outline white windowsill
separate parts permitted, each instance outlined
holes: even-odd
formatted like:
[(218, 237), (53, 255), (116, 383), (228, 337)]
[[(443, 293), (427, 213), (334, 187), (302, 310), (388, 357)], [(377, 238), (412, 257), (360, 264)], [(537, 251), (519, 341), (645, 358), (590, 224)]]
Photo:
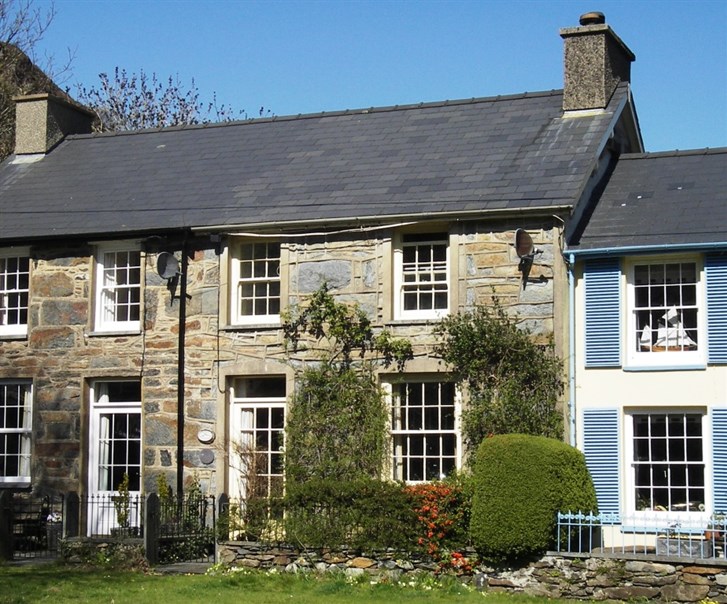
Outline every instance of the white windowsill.
[(706, 363), (698, 363), (696, 364), (675, 364), (653, 365), (640, 365), (636, 364), (632, 365), (627, 365), (623, 367), (623, 371), (637, 372), (652, 371), (691, 371), (706, 370), (707, 366)]
[(220, 331), (238, 331), (249, 330), (272, 329), (278, 329), (282, 327), (282, 322), (276, 322), (272, 323), (270, 322), (264, 323), (246, 323), (228, 324), (220, 327)]
[(0, 332), (0, 340), (7, 340), (5, 341), (14, 340), (27, 340), (28, 336), (27, 332), (19, 333), (4, 333)]
[(89, 337), (120, 336), (136, 336), (141, 335), (142, 332), (139, 328), (134, 330), (126, 330), (108, 331), (104, 331), (94, 330), (96, 331), (85, 332), (85, 335)]

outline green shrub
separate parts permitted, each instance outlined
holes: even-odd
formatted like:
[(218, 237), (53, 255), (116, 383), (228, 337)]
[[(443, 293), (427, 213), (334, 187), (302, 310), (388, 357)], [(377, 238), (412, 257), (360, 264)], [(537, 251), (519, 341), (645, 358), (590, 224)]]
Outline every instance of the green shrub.
[(376, 367), (394, 364), (401, 370), (412, 355), (411, 343), (406, 340), (392, 337), (388, 331), (374, 330), (371, 320), (361, 308), (338, 301), (325, 284), (301, 305), (295, 305), (283, 313), (284, 340), (289, 360), (296, 369), (296, 387), (286, 419), (286, 443), (285, 472), (287, 487), (313, 479), (348, 481), (367, 478), (380, 478), (385, 460), (388, 434), (387, 427), (388, 409), (384, 394), (375, 377)]
[(477, 451), (474, 473), (473, 504), (470, 527), (473, 543), (483, 557), (493, 562), (517, 562), (542, 553), (552, 546), (555, 538), (556, 512), (571, 510), (597, 510), (595, 491), (582, 453), (561, 441), (544, 437), (517, 434), (495, 436), (484, 440)]
[(386, 454), (387, 432), (387, 409), (381, 389), (373, 380), (350, 368), (341, 370), (325, 365), (307, 368), (299, 377), (286, 422), (286, 453), (285, 468), (287, 485), (302, 483), (312, 479), (327, 479), (345, 481), (364, 477), (379, 478)]
[(499, 434), (520, 433), (557, 438), (562, 436), (562, 412), (559, 403), (563, 388), (563, 362), (556, 356), (553, 344), (540, 342), (527, 330), (523, 328), (517, 315), (510, 315), (494, 295), (490, 306), (475, 306), (472, 310), (447, 316), (435, 327), (434, 332), (438, 339), (435, 352), (458, 379), (459, 385), (467, 391), (468, 403), (462, 414), (463, 437), (469, 450), (473, 452), (488, 435)]
[(411, 504), (411, 500), (399, 484), (367, 479), (344, 481), (325, 479), (312, 479), (304, 483), (292, 484), (286, 495), (286, 509), (285, 526), (288, 540), (305, 546), (337, 548), (345, 546), (355, 549), (369, 551), (389, 548), (402, 549), (409, 547), (416, 539), (415, 535), (417, 519)]

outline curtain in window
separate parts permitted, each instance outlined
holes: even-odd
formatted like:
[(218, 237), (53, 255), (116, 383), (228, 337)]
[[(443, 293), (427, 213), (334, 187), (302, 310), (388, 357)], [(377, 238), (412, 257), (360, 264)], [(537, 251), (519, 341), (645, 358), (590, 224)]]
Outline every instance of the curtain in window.
[(111, 487), (109, 479), (110, 475), (109, 468), (111, 461), (110, 431), (111, 427), (111, 416), (107, 414), (102, 414), (99, 419), (99, 450), (98, 469), (99, 474), (98, 491), (110, 491)]
[(30, 477), (31, 448), (31, 427), (32, 415), (31, 410), (32, 396), (30, 387), (25, 387), (23, 394), (22, 417), (20, 426), (25, 432), (21, 435), (20, 444), (19, 476)]

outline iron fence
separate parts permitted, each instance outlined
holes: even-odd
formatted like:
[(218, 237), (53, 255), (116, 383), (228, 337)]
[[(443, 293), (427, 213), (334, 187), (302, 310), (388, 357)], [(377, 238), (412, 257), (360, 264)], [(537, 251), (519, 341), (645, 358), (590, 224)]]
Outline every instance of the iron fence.
[(214, 562), (216, 537), (215, 533), (216, 509), (214, 496), (205, 496), (198, 494), (191, 494), (186, 496), (176, 497), (163, 497), (159, 499), (158, 526), (155, 531), (158, 536), (158, 562), (169, 563), (185, 561)]
[(659, 557), (689, 558), (727, 558), (727, 519), (726, 515), (686, 514), (675, 514), (654, 511), (628, 515), (613, 513), (602, 513), (598, 514), (579, 512), (557, 513), (557, 525), (556, 550), (560, 553), (634, 554)]
[(276, 542), (285, 541), (284, 508), (282, 499), (255, 498), (250, 500), (238, 499), (231, 499), (224, 494), (219, 497), (218, 538), (222, 541), (253, 541)]
[(79, 516), (80, 534), (89, 537), (105, 537), (109, 536), (123, 538), (134, 537), (143, 538), (144, 504), (143, 496), (136, 494), (120, 494), (104, 493), (79, 496)]
[(62, 522), (64, 514), (64, 500), (62, 495), (37, 497), (24, 494), (15, 494), (12, 498), (12, 506), (10, 510), (13, 557), (17, 559), (34, 558), (50, 558), (57, 557), (59, 552), (59, 543), (62, 533)]

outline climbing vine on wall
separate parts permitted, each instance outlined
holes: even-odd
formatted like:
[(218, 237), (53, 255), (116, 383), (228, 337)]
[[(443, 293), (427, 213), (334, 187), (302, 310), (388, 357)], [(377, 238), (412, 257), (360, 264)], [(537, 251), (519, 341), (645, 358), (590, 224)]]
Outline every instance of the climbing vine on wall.
[(362, 478), (377, 478), (381, 476), (387, 448), (387, 430), (388, 412), (384, 395), (376, 380), (374, 372), (377, 366), (396, 364), (400, 369), (412, 355), (411, 344), (406, 340), (394, 338), (387, 330), (375, 330), (368, 316), (358, 306), (337, 301), (325, 284), (305, 304), (294, 308), (284, 316), (284, 337), (290, 360), (297, 369), (296, 386), (286, 425), (286, 478), (289, 488), (311, 479), (355, 480)]

